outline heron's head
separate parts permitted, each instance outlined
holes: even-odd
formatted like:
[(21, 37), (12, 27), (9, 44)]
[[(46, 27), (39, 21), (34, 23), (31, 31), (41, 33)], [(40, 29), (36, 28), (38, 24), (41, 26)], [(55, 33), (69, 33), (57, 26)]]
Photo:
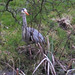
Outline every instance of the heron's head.
[(21, 11), (22, 14), (26, 14), (29, 15), (29, 13), (28, 13), (26, 8), (23, 8)]

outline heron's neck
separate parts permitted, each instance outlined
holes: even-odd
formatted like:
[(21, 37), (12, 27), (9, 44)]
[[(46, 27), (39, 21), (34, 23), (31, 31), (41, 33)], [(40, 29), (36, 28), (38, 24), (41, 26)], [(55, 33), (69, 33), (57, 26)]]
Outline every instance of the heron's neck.
[(24, 13), (22, 17), (23, 17), (23, 27), (26, 28), (27, 28), (27, 26), (26, 15)]

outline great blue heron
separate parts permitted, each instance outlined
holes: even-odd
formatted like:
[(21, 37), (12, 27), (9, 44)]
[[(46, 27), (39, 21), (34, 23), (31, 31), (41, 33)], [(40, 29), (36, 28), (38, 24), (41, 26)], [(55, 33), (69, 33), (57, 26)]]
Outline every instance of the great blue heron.
[[(29, 27), (27, 27), (26, 14), (29, 15), (26, 9), (27, 8), (23, 8), (21, 11), (23, 20), (22, 32), (22, 36), (23, 42), (24, 40), (27, 44), (32, 43), (34, 43), (39, 45), (39, 43), (42, 44), (46, 43), (45, 42), (44, 38), (41, 33), (37, 30), (33, 28)], [(30, 55), (32, 55), (31, 50), (30, 48)]]
[(36, 43), (44, 43), (45, 42), (44, 38), (41, 33), (37, 30), (33, 28), (29, 27), (27, 27), (26, 14), (29, 15), (26, 9), (27, 8), (23, 8), (21, 11), (23, 20), (22, 33), (22, 39), (27, 43), (31, 43), (29, 42)]

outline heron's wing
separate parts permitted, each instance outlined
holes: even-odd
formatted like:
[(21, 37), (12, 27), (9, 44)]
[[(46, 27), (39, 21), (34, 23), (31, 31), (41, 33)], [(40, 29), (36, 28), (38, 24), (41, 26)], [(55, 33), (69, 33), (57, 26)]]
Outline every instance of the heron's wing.
[(28, 27), (27, 30), (27, 36), (29, 36), (32, 40), (32, 41), (37, 43), (40, 42), (44, 42), (44, 37), (40, 34), (42, 33), (37, 32), (39, 31), (33, 28)]
[(41, 42), (41, 44), (44, 40), (44, 37), (40, 34), (42, 33), (39, 33), (36, 29), (35, 32), (33, 34), (34, 39), (38, 41), (36, 42)]
[(35, 43), (42, 42), (44, 41), (44, 37), (40, 34), (42, 33), (37, 32), (39, 31), (33, 28), (31, 29), (33, 41), (37, 42)]

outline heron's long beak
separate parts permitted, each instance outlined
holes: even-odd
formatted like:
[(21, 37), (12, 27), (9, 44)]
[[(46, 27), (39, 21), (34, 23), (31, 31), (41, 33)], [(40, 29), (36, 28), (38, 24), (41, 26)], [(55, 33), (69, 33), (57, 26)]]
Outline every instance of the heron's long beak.
[(26, 14), (29, 15), (29, 13), (25, 11)]

